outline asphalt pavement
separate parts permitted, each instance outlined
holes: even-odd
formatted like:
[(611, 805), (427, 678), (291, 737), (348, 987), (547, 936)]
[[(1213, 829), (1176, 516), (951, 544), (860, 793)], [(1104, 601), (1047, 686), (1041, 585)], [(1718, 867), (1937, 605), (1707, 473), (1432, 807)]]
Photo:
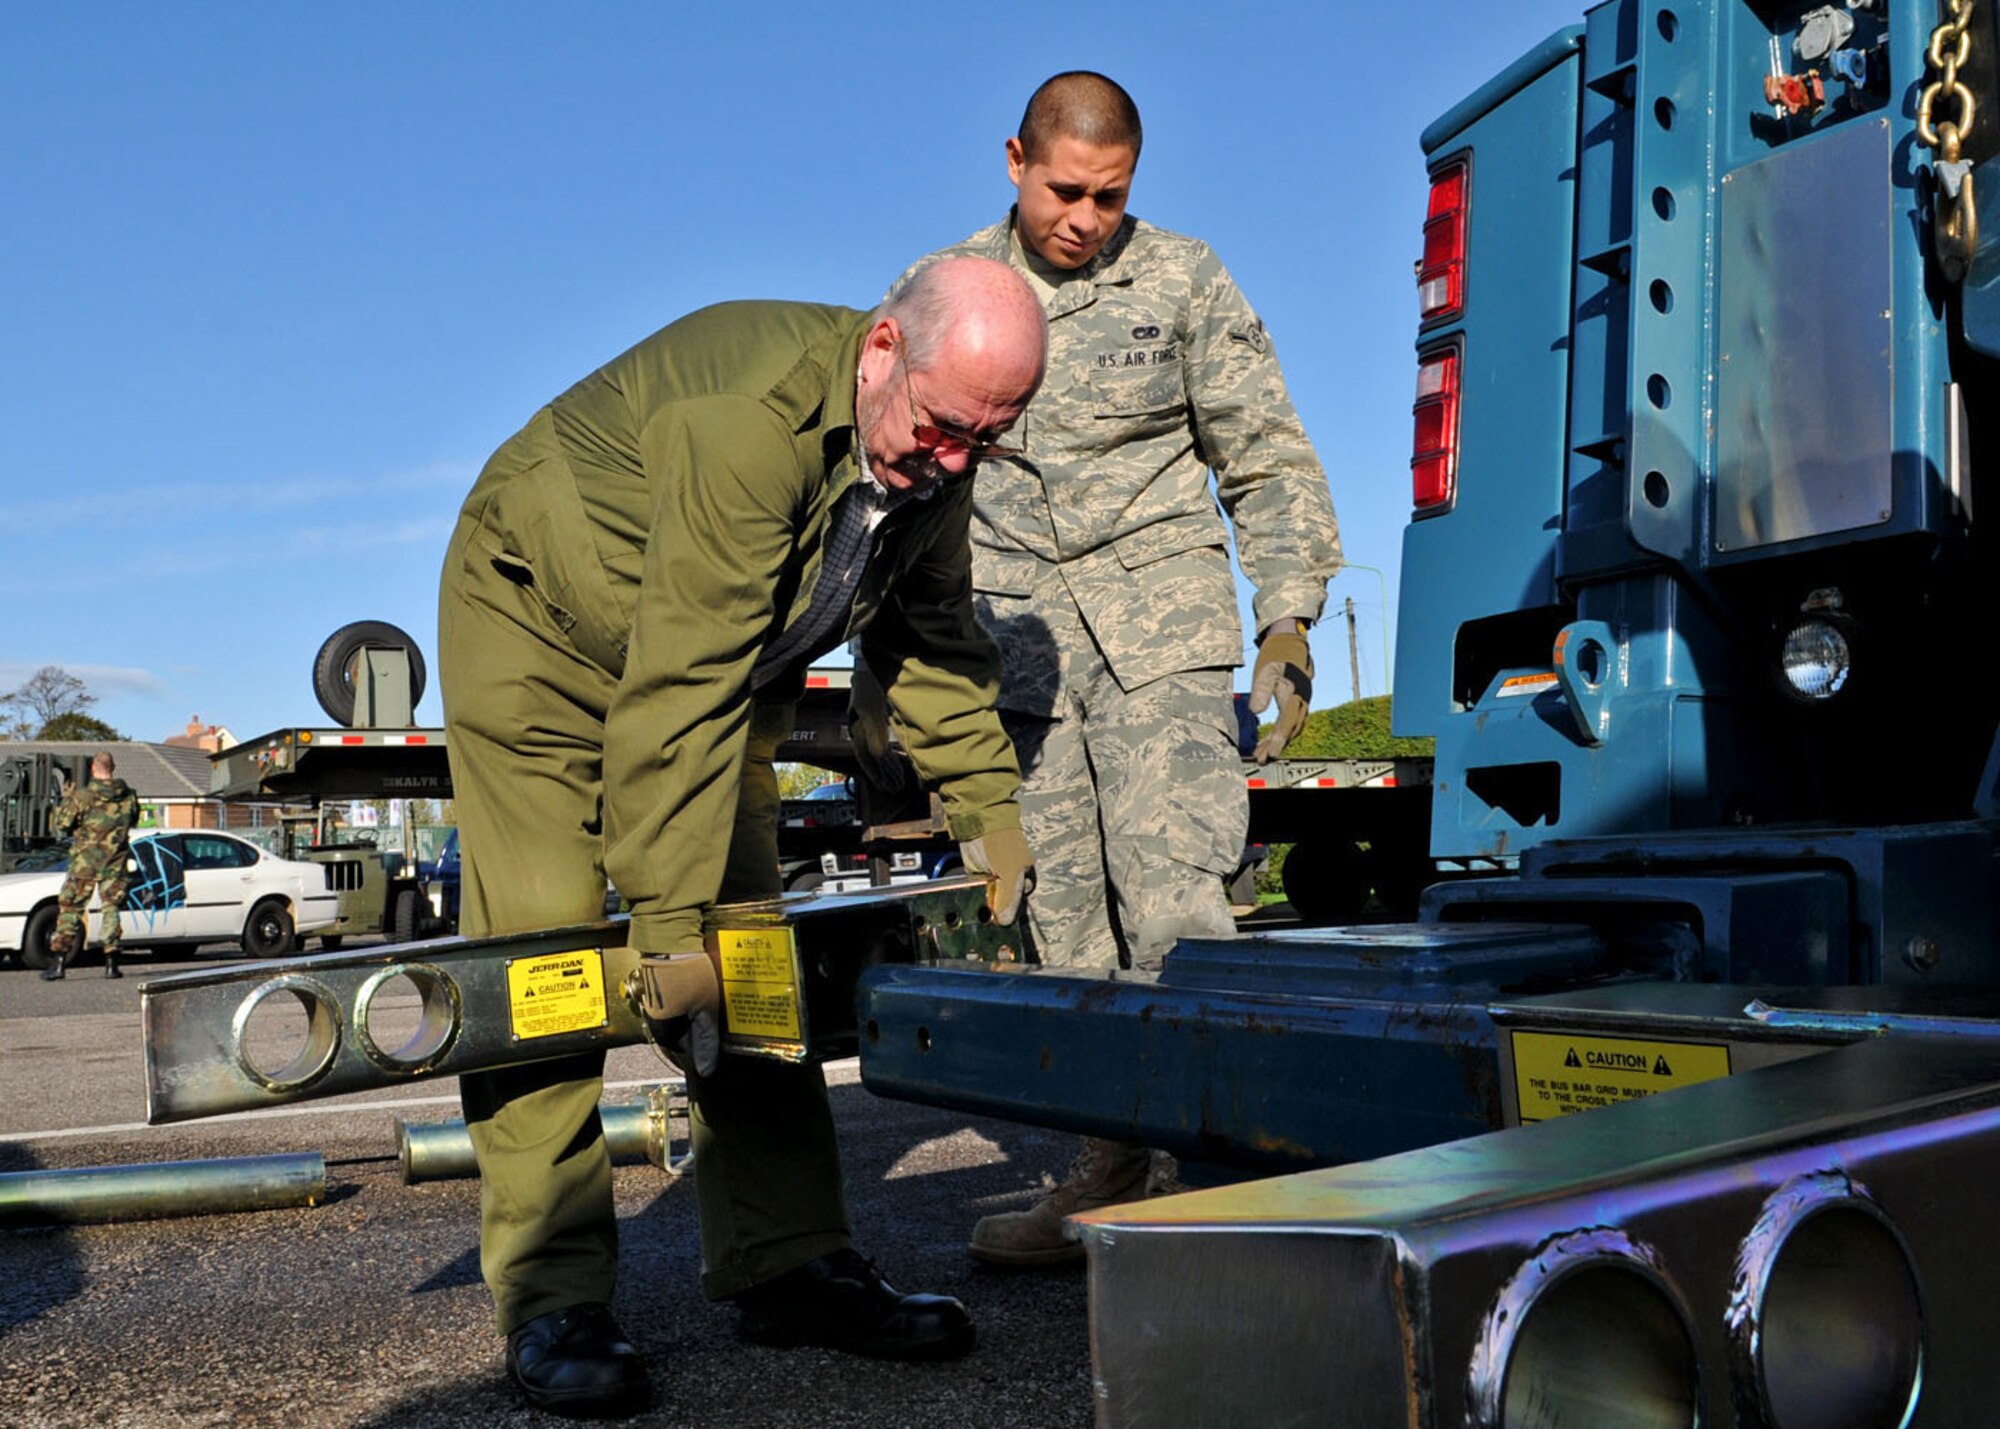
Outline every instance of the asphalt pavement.
[[(208, 962), (179, 960), (132, 958), (125, 980), (107, 981), (93, 963), (54, 983), (17, 967), (0, 969), (0, 1173), (316, 1151), (327, 1158), (326, 1203), (310, 1208), (76, 1227), (0, 1229), (0, 1426), (479, 1426), (565, 1423), (522, 1407), (506, 1382), (477, 1258), (477, 1180), (402, 1183), (393, 1124), (458, 1117), (453, 1080), (163, 1128), (145, 1127), (138, 988), (146, 978)], [(701, 1299), (693, 1186), (643, 1163), (615, 1171), (622, 1269), (615, 1311), (653, 1370), (657, 1401), (640, 1425), (869, 1426), (1086, 1426), (1094, 1417), (1082, 1271), (998, 1272), (973, 1266), (962, 1246), (978, 1215), (1027, 1205), (1064, 1169), (1075, 1142), (1065, 1135), (879, 1099), (863, 1089), (851, 1061), (828, 1068), (856, 1242), (900, 1288), (958, 1295), (979, 1323), (979, 1346), (966, 1359), (943, 1365), (886, 1364), (813, 1349), (779, 1351), (737, 1343), (733, 1311)], [(634, 1100), (673, 1071), (645, 1048), (612, 1053), (606, 1100)]]

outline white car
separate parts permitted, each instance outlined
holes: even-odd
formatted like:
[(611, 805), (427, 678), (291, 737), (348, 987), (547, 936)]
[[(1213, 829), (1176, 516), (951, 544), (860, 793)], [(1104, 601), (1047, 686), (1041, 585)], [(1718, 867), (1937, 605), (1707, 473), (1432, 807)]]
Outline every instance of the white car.
[[(135, 833), (130, 844), (130, 884), (120, 912), (122, 944), (127, 948), (237, 940), (252, 957), (274, 957), (292, 950), (295, 937), (331, 924), (338, 918), (337, 895), (328, 888), (325, 865), (281, 859), (232, 834), (201, 830), (157, 830)], [(60, 869), (0, 875), (0, 956), (17, 953), (30, 968), (43, 968), (53, 959), (48, 946), (57, 919), (57, 898), (66, 873)], [(94, 944), (101, 936), (100, 900), (94, 895), (87, 913), (87, 939)]]

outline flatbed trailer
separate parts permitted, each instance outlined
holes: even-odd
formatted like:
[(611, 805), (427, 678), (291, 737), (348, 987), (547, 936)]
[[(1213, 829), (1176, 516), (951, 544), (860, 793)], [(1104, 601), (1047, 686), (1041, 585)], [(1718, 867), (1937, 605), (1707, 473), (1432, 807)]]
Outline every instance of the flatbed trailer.
[(329, 886), (340, 896), (341, 917), (318, 935), (323, 949), (334, 950), (351, 937), (379, 933), (399, 942), (455, 930), (455, 917), (446, 915), (445, 900), (432, 898), (419, 872), (420, 860), (404, 820), (405, 842), (395, 849), (345, 836), (333, 829), (321, 806), (337, 802), (372, 800), (449, 800), (451, 793), (445, 730), (433, 727), (385, 729), (301, 725), (275, 730), (212, 755), (211, 795), (222, 800), (275, 800), (313, 805), (313, 818), (286, 820), (287, 856), (326, 865)]
[(327, 726), (280, 728), (212, 755), (211, 795), (223, 800), (272, 799), (301, 802), (331, 799), (449, 799), (452, 793), (444, 728), (376, 729)]
[[(1416, 895), (1435, 871), (1427, 846), (1432, 760), (1422, 757), (1366, 758), (1282, 758), (1261, 765), (1246, 757), (1242, 766), (1249, 806), (1248, 853), (1281, 843), (1293, 846), (1286, 862), (1285, 893), (1303, 920), (1325, 924), (1359, 916), (1371, 900), (1401, 913), (1414, 912)], [(825, 768), (855, 779), (861, 818), (850, 830), (798, 830), (802, 852), (855, 856), (865, 850), (920, 849), (933, 854), (949, 847), (941, 813), (926, 797), (902, 802), (868, 788), (855, 761), (846, 728), (852, 670), (828, 667), (809, 670), (792, 737), (780, 747), (778, 758)], [(1254, 723), (1244, 719), (1244, 748), (1254, 744)], [(1231, 883), (1247, 882), (1247, 865)]]

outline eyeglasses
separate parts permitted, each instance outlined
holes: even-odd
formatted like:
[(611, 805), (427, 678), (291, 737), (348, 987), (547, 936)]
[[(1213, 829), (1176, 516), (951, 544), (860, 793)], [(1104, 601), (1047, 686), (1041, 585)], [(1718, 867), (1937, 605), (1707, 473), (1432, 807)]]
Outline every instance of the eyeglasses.
[(1023, 448), (1003, 444), (996, 438), (1002, 433), (988, 434), (937, 424), (917, 399), (905, 349), (898, 338), (898, 359), (903, 371), (912, 420), (912, 440), (918, 450), (934, 455), (964, 454), (975, 461), (989, 457), (1022, 456)]

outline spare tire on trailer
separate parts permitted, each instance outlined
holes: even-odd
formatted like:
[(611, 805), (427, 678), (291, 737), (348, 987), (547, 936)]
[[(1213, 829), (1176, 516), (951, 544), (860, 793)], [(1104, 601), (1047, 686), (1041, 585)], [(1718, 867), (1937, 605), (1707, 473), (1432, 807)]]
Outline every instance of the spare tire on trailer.
[(360, 673), (362, 652), (367, 649), (403, 649), (410, 668), (410, 699), (413, 710), (426, 689), (426, 667), (415, 640), (400, 628), (383, 621), (357, 621), (337, 629), (321, 646), (314, 661), (313, 686), (317, 699), (328, 716), (344, 726), (352, 722), (356, 700), (356, 682)]

